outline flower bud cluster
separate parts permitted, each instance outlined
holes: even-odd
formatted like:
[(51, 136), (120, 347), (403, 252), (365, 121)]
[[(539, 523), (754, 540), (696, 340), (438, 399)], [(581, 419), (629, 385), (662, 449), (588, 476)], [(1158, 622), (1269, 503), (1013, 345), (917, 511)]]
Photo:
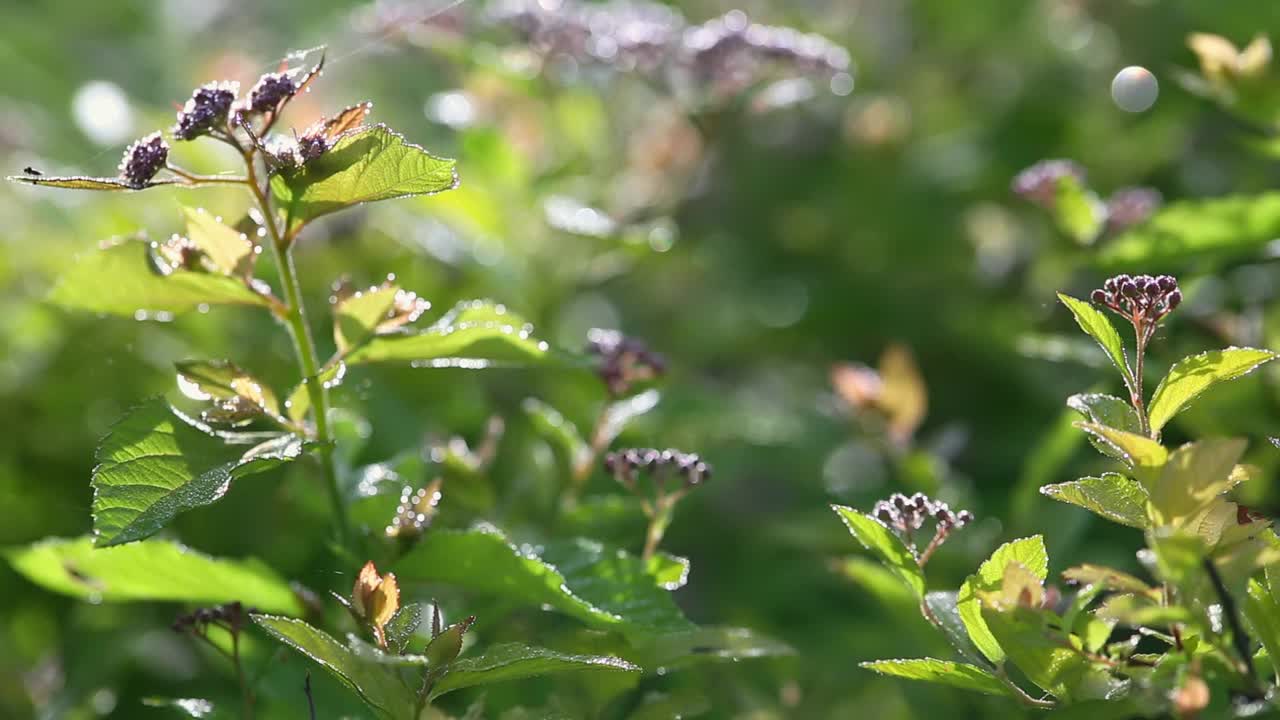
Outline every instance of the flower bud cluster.
[(204, 635), (210, 625), (222, 627), (232, 633), (237, 633), (246, 623), (248, 614), (258, 612), (254, 607), (247, 608), (237, 601), (214, 607), (198, 609), (190, 613), (179, 615), (171, 625), (172, 630), (179, 633), (192, 632), (198, 635)]
[(917, 493), (909, 497), (900, 493), (895, 493), (885, 500), (878, 501), (873, 508), (872, 516), (900, 534), (912, 533), (922, 528), (928, 519), (934, 521), (939, 531), (957, 529), (973, 521), (973, 514), (965, 510), (955, 512), (944, 502), (932, 499), (921, 493)]
[(268, 112), (276, 110), (283, 101), (292, 97), (298, 88), (295, 82), (287, 73), (281, 72), (263, 74), (250, 90), (246, 103), (247, 109), (253, 112)]
[(1106, 201), (1107, 226), (1110, 231), (1117, 232), (1142, 223), (1158, 210), (1163, 202), (1163, 197), (1159, 191), (1149, 187), (1133, 187), (1116, 190)]
[(1093, 291), (1089, 298), (1095, 303), (1104, 306), (1138, 325), (1157, 322), (1178, 307), (1182, 300), (1182, 295), (1175, 278), (1169, 275), (1153, 276), (1145, 275), (1131, 276), (1123, 274), (1107, 279), (1102, 288)]
[(650, 350), (645, 343), (637, 339), (628, 337), (615, 330), (592, 328), (588, 334), (587, 352), (599, 359), (597, 373), (613, 396), (619, 397), (628, 393), (634, 384), (651, 380), (665, 374), (666, 362), (663, 356)]
[(174, 137), (179, 140), (190, 140), (218, 129), (225, 129), (229, 121), (229, 113), (235, 101), (239, 86), (236, 82), (210, 82), (196, 89), (177, 115), (177, 123), (173, 130)]
[(1052, 209), (1056, 203), (1058, 184), (1062, 178), (1071, 177), (1082, 186), (1086, 183), (1085, 171), (1081, 166), (1073, 161), (1065, 159), (1047, 159), (1039, 162), (1025, 169), (1016, 175), (1012, 182), (1012, 192), (1047, 209)]
[(159, 132), (155, 132), (136, 141), (127, 148), (119, 166), (120, 177), (127, 181), (131, 187), (140, 189), (146, 186), (161, 168), (165, 168), (170, 148)]
[(798, 73), (830, 75), (847, 72), (852, 64), (847, 50), (820, 36), (789, 28), (752, 23), (744, 12), (737, 9), (701, 24), (690, 24), (682, 15), (665, 4), (636, 0), (612, 0), (598, 4), (575, 0), (497, 0), (489, 5), (488, 16), (493, 24), (514, 28), (537, 53), (549, 56), (566, 56), (580, 62), (604, 63), (625, 71), (679, 70), (716, 89), (744, 90), (772, 67)]
[(693, 487), (711, 478), (712, 468), (695, 453), (687, 453), (673, 449), (659, 450), (651, 448), (633, 448), (609, 453), (604, 457), (604, 468), (621, 484), (631, 490), (636, 488), (638, 476), (643, 473), (651, 477), (656, 483), (661, 484), (667, 475), (673, 473), (681, 477), (687, 487)]

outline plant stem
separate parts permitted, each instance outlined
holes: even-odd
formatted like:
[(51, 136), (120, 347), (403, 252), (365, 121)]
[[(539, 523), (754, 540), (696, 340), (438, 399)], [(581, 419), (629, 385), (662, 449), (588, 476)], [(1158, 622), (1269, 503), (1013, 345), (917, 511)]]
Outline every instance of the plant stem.
[(995, 675), (1004, 685), (1012, 691), (1020, 702), (1029, 707), (1040, 709), (1048, 709), (1056, 707), (1057, 704), (1053, 701), (1034, 698), (1028, 694), (1008, 677), (1007, 673), (1004, 669), (1003, 665), (997, 665)]
[(1133, 322), (1135, 330), (1136, 348), (1132, 385), (1130, 387), (1131, 402), (1138, 416), (1142, 434), (1149, 436), (1151, 433), (1148, 415), (1145, 407), (1144, 394), (1144, 359), (1147, 346), (1152, 334), (1147, 325), (1134, 318)]
[(232, 632), (232, 660), (241, 692), (243, 719), (252, 720), (254, 715), (253, 700), (240, 658), (239, 645), (239, 632)]
[(570, 482), (564, 493), (562, 504), (567, 508), (571, 508), (576, 505), (579, 496), (591, 474), (597, 459), (605, 446), (604, 427), (612, 403), (606, 401), (599, 412), (591, 433), (586, 452), (583, 457), (576, 462), (571, 469)]
[(320, 445), (318, 453), (332, 507), (338, 543), (345, 546), (348, 536), (348, 523), (332, 455), (334, 439), (328, 420), (329, 401), (327, 388), (317, 380), (319, 365), (314, 342), (306, 318), (305, 307), (290, 244), (286, 242), (270, 204), (270, 200), (258, 182), (253, 153), (249, 151), (244, 155), (248, 171), (247, 183), (255, 197), (271, 239), (271, 248), (283, 288), (285, 311), (284, 319), (292, 337), (296, 355), (312, 407), (316, 431), (316, 438)]
[(668, 502), (668, 498), (662, 496), (655, 504), (655, 510), (651, 518), (646, 534), (646, 538), (641, 557), (643, 561), (647, 562), (654, 556), (667, 528), (670, 524), (672, 517), (672, 509), (673, 503)]

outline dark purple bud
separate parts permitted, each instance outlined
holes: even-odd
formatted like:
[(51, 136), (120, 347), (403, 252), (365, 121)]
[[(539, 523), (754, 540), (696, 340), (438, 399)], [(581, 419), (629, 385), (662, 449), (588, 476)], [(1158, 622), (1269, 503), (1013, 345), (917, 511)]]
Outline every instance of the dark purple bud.
[(1091, 301), (1097, 304), (1108, 304), (1109, 298), (1108, 293), (1101, 289), (1095, 289), (1090, 296)]
[(1172, 292), (1174, 290), (1178, 287), (1176, 279), (1169, 275), (1161, 275), (1157, 280), (1160, 290), (1166, 293)]
[(258, 112), (274, 111), (281, 101), (293, 95), (297, 88), (293, 80), (286, 73), (269, 73), (260, 77), (251, 90), (249, 100), (249, 109)]
[(1103, 284), (1103, 288), (1107, 293), (1112, 294), (1116, 293), (1118, 290), (1118, 286), (1117, 279), (1113, 277), (1114, 278), (1108, 278)]
[(303, 163), (308, 162), (317, 158), (324, 154), (329, 148), (327, 140), (322, 136), (316, 135), (314, 136), (304, 136), (298, 139), (298, 153)]
[(953, 517), (951, 511), (945, 506), (937, 509), (933, 516), (940, 526), (950, 527), (953, 523)]
[(218, 125), (226, 123), (238, 89), (238, 83), (230, 82), (209, 83), (196, 89), (177, 115), (177, 124), (173, 130), (175, 138), (181, 140), (190, 140), (207, 133)]
[(1124, 296), (1132, 299), (1138, 295), (1138, 288), (1136, 284), (1133, 280), (1127, 279), (1120, 284), (1120, 293)]
[(1180, 290), (1176, 289), (1169, 293), (1166, 299), (1166, 307), (1171, 311), (1177, 308), (1183, 299)]
[(119, 166), (120, 176), (126, 180), (132, 188), (144, 188), (159, 170), (165, 166), (169, 152), (169, 146), (158, 131), (135, 141), (126, 151)]
[(959, 527), (966, 525), (973, 521), (974, 517), (971, 512), (966, 510), (964, 511), (960, 511), (956, 516), (956, 526)]

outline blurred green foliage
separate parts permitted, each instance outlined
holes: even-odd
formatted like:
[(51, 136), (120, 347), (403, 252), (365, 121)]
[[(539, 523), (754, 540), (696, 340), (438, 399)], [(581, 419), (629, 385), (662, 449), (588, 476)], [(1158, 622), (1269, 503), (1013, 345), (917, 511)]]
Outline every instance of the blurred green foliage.
[[(692, 560), (692, 574), (675, 599), (696, 622), (746, 626), (791, 644), (795, 657), (718, 665), (643, 680), (653, 718), (698, 692), (710, 699), (709, 718), (1008, 716), (1006, 701), (882, 678), (857, 668), (858, 661), (948, 652), (906, 596), (892, 592), (876, 567), (845, 559), (856, 547), (827, 503), (865, 508), (891, 491), (934, 493), (979, 516), (930, 563), (930, 588), (953, 589), (1000, 542), (1027, 530), (1045, 534), (1053, 578), (1069, 558), (1133, 569), (1137, 536), (1038, 495), (1039, 485), (1071, 479), (1098, 465), (1065, 420), (1064, 398), (1109, 379), (1105, 357), (1080, 338), (1054, 292), (1086, 293), (1108, 270), (1177, 272), (1188, 291), (1187, 309), (1169, 325), (1152, 361), (1160, 372), (1183, 353), (1233, 343), (1277, 348), (1274, 216), (1245, 223), (1257, 239), (1223, 254), (1158, 253), (1159, 268), (1138, 267), (1124, 244), (1082, 246), (1060, 234), (1044, 214), (1008, 192), (1011, 177), (1042, 157), (1072, 157), (1099, 191), (1149, 184), (1171, 199), (1260, 194), (1275, 184), (1274, 161), (1252, 150), (1253, 129), (1178, 87), (1175, 70), (1196, 68), (1186, 34), (1213, 31), (1238, 41), (1280, 29), (1280, 5), (1183, 0), (757, 1), (742, 5), (753, 19), (820, 32), (851, 50), (857, 89), (774, 110), (728, 108), (696, 128), (673, 100), (630, 74), (513, 71), (504, 52), (511, 38), (477, 21), (485, 9), (475, 0), (422, 25), (431, 3), (7, 2), (0, 29), (0, 152), (5, 168), (109, 174), (129, 140), (173, 121), (170, 106), (202, 81), (233, 76), (248, 84), (289, 49), (329, 44), (326, 78), (293, 117), (300, 125), (327, 109), (373, 98), (376, 115), (437, 154), (457, 158), (463, 186), (449, 194), (372, 207), (310, 229), (297, 255), (311, 305), (322, 308), (332, 280), (345, 273), (364, 286), (392, 274), (443, 311), (462, 299), (487, 296), (514, 308), (557, 344), (581, 348), (590, 327), (617, 327), (667, 354), (670, 370), (659, 406), (636, 421), (618, 442), (695, 450), (715, 464), (716, 478), (680, 506), (663, 548)], [(106, 238), (147, 228), (157, 238), (182, 228), (182, 202), (230, 215), (244, 205), (235, 191), (162, 189), (139, 196), (67, 193), (3, 185), (0, 200), (0, 546), (87, 532), (94, 446), (110, 424), (141, 399), (172, 390), (174, 361), (225, 355), (280, 390), (293, 385), (288, 341), (252, 309), (218, 309), (159, 324), (66, 313), (43, 300), (73, 257)], [(235, 698), (230, 669), (167, 630), (178, 606), (87, 604), (44, 592), (0, 565), (0, 717), (163, 717), (138, 705), (148, 695)], [(478, 443), (491, 413), (507, 418), (509, 429), (492, 469), (495, 523), (517, 528), (551, 509), (561, 484), (553, 448), (521, 411), (532, 395), (589, 429), (603, 397), (598, 379), (583, 371), (376, 368), (352, 369), (335, 401), (349, 412), (344, 450), (364, 464), (460, 435)], [(325, 537), (328, 519), (323, 491), (305, 471), (282, 469), (245, 479), (220, 504), (182, 515), (171, 528), (186, 544), (217, 557), (259, 556), (312, 589), (344, 589), (351, 578), (329, 574), (328, 550), (302, 538)], [(828, 371), (839, 362), (873, 363), (892, 342), (910, 347), (928, 390), (928, 413), (910, 444), (885, 446), (833, 392)], [(1274, 433), (1278, 401), (1273, 370), (1223, 389), (1178, 418), (1165, 436)], [(1162, 81), (1157, 105), (1139, 116), (1119, 111), (1107, 91), (1115, 71), (1142, 64)], [(301, 702), (302, 661), (273, 662), (263, 695)], [(488, 690), (489, 707), (537, 706), (549, 688), (533, 682)], [(124, 97), (129, 116), (123, 128), (74, 104), (84, 93)], [(641, 529), (584, 512), (571, 520), (637, 550)], [(330, 678), (314, 677), (325, 718), (360, 709)], [(185, 145), (175, 152), (200, 171), (217, 171), (224, 156)], [(680, 9), (697, 22), (730, 9), (721, 2), (687, 0)], [(1248, 503), (1280, 510), (1273, 487), (1255, 482)], [(587, 497), (621, 494), (604, 472), (594, 473)], [(1255, 442), (1247, 460), (1274, 472), (1274, 449)], [(461, 97), (466, 121), (439, 122)], [(594, 232), (601, 216), (635, 221)], [(252, 642), (264, 662), (274, 650), (261, 635)]]

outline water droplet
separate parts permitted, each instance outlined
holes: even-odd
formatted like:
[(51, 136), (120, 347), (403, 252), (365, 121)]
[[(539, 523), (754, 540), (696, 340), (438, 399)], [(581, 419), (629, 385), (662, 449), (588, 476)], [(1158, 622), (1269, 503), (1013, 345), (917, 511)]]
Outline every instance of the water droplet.
[(1132, 113), (1144, 112), (1153, 106), (1158, 96), (1159, 88), (1157, 79), (1148, 69), (1138, 66), (1130, 66), (1123, 69), (1114, 77), (1111, 87), (1112, 99), (1120, 109)]

